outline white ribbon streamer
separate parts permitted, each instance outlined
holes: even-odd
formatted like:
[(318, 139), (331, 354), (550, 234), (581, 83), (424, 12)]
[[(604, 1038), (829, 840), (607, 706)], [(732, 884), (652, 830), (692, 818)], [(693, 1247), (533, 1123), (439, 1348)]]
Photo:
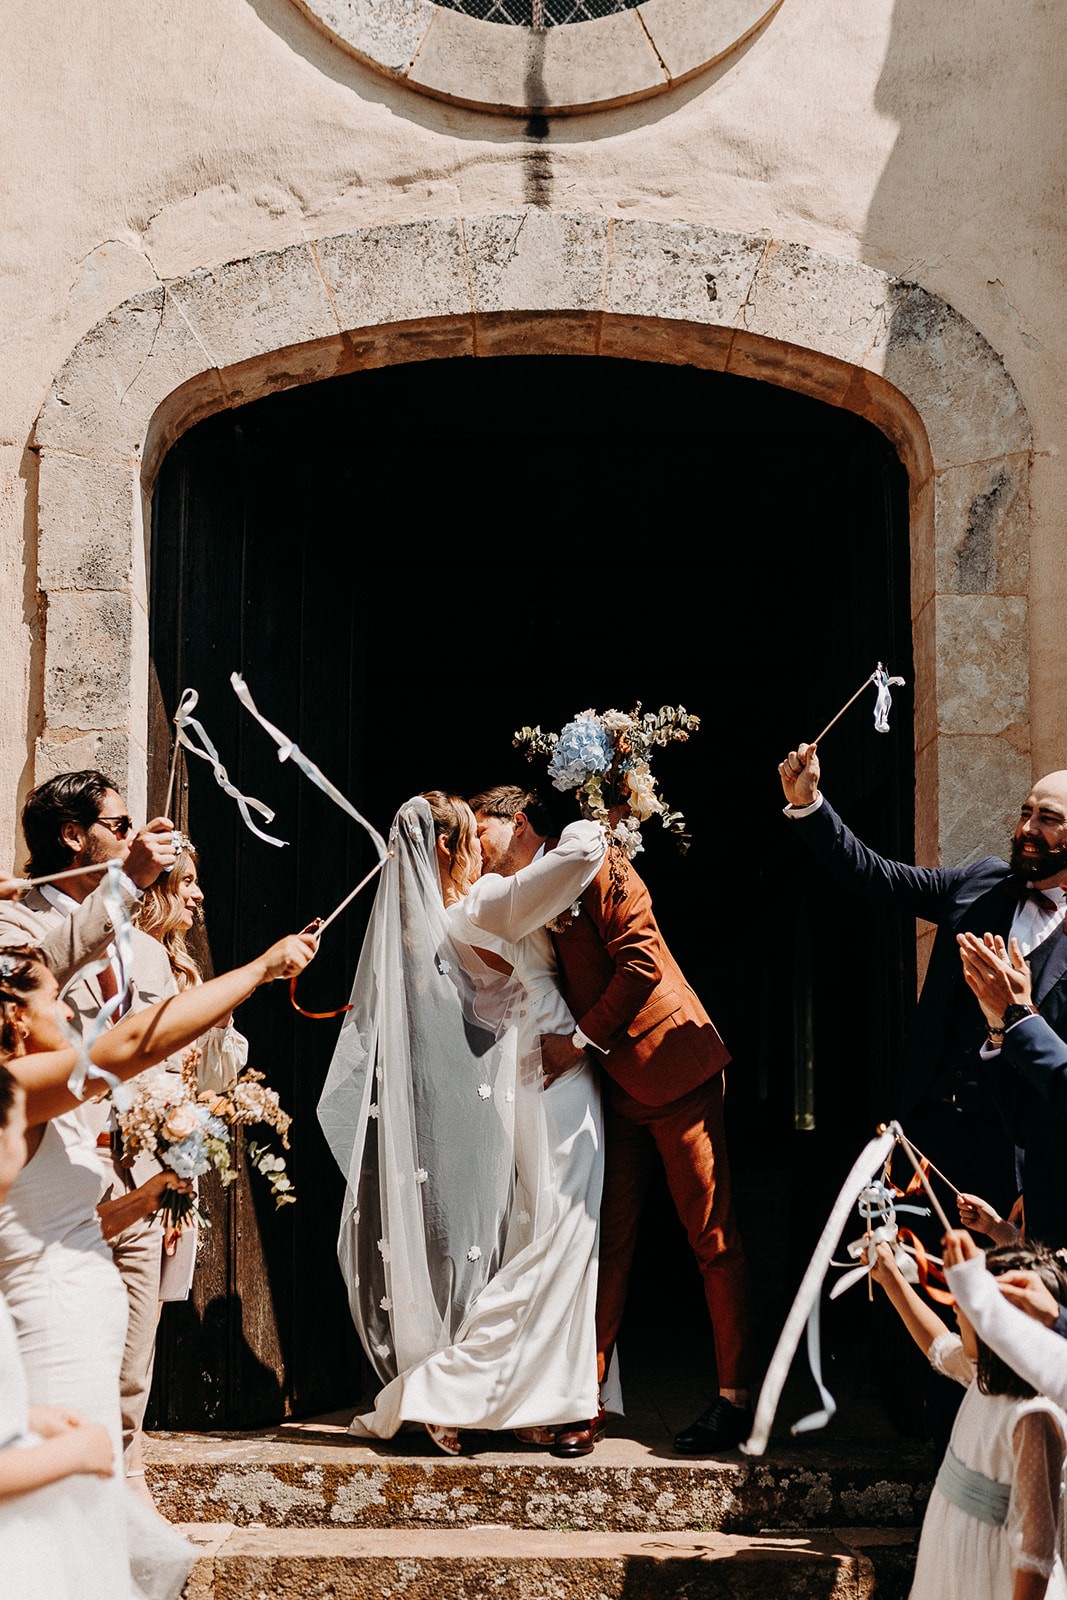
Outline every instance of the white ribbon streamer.
[(879, 661), (870, 681), (876, 686), (876, 702), (874, 710), (874, 727), (877, 732), (886, 733), (890, 732), (888, 717), (892, 702), (889, 686), (904, 686), (905, 680), (900, 676), (889, 676), (883, 664)]
[[(187, 750), (208, 762), (212, 767), (216, 781), (226, 794), (234, 800), (246, 825), (251, 832), (268, 844), (284, 848), (289, 842), (264, 832), (252, 819), (250, 811), (254, 810), (268, 823), (273, 822), (275, 814), (267, 805), (257, 799), (245, 795), (231, 782), (214, 745), (201, 724), (192, 714), (198, 703), (198, 693), (191, 689), (185, 689), (174, 718), (176, 729), (176, 740)], [(195, 733), (201, 742), (199, 747), (190, 737), (187, 728)]]
[(103, 897), (114, 931), (114, 939), (108, 953), (87, 966), (77, 969), (66, 986), (97, 976), (114, 965), (118, 968), (116, 994), (107, 1000), (81, 1033), (58, 1010), (61, 1029), (78, 1054), (67, 1083), (68, 1090), (79, 1100), (84, 1098), (85, 1084), (90, 1076), (105, 1082), (117, 1101), (125, 1094), (121, 1080), (92, 1062), (91, 1049), (124, 1010), (129, 1000), (132, 969), (132, 922), (119, 888), (122, 866), (121, 860), (111, 860), (103, 884)]
[(750, 1437), (740, 1447), (748, 1455), (764, 1454), (779, 1402), (801, 1334), (808, 1324), (808, 1348), (812, 1361), (812, 1372), (824, 1407), (792, 1426), (795, 1433), (823, 1426), (836, 1408), (821, 1379), (818, 1315), (820, 1290), (833, 1252), (860, 1192), (883, 1166), (897, 1136), (889, 1129), (869, 1142), (855, 1162), (839, 1192), (789, 1312), (762, 1385)]
[(278, 761), (292, 760), (300, 771), (367, 832), (374, 844), (378, 858), (377, 864), (326, 919), (319, 922), (316, 932), (320, 936), (323, 931), (382, 867), (389, 854), (387, 843), (378, 831), (352, 804), (347, 798), (300, 749), (298, 745), (260, 713), (242, 676), (235, 671), (230, 677), (231, 685), (239, 700), (279, 747)]

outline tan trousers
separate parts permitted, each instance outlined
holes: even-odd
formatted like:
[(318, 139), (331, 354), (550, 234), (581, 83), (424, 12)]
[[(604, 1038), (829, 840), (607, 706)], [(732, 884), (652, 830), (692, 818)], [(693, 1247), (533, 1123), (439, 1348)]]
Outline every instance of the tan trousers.
[[(127, 1293), (129, 1308), (127, 1334), (120, 1377), (120, 1392), (124, 1455), (128, 1470), (132, 1444), (142, 1428), (152, 1382), (159, 1303), (163, 1231), (158, 1219), (150, 1218), (138, 1222), (108, 1241)], [(124, 1174), (111, 1190), (116, 1195), (123, 1192)]]

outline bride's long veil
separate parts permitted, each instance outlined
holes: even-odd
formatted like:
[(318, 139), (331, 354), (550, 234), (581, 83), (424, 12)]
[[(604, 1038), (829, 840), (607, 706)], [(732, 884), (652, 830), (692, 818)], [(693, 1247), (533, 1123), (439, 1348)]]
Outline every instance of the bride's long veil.
[(347, 1013), (318, 1106), (319, 1121), (347, 1184), (337, 1251), (355, 1325), (373, 1367), (384, 1382), (451, 1343), (470, 1304), (496, 1269), (505, 1243), (513, 1184), (518, 1022), (524, 999), (522, 986), (491, 971), (470, 948), (451, 941), (436, 862), (433, 820), (426, 802), (417, 797), (400, 808), (390, 834), (390, 850), (370, 918)]

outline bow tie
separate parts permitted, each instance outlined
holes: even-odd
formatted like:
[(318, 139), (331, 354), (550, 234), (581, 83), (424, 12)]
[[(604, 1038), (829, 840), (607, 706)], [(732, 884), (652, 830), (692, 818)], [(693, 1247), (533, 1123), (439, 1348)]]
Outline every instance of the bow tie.
[(1004, 891), (1020, 904), (1032, 903), (1041, 909), (1050, 912), (1058, 912), (1061, 908), (1058, 902), (1038, 888), (1018, 878), (1009, 878), (1004, 883)]

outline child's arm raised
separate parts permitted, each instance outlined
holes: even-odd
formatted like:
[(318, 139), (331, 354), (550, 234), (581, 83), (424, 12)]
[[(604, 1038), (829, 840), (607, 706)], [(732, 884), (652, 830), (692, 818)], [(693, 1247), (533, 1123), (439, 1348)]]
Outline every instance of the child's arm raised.
[(928, 1353), (936, 1338), (950, 1331), (929, 1305), (920, 1298), (902, 1276), (894, 1261), (893, 1252), (887, 1244), (881, 1242), (877, 1247), (876, 1257), (871, 1273), (872, 1278), (882, 1287), (914, 1340), (924, 1354)]

